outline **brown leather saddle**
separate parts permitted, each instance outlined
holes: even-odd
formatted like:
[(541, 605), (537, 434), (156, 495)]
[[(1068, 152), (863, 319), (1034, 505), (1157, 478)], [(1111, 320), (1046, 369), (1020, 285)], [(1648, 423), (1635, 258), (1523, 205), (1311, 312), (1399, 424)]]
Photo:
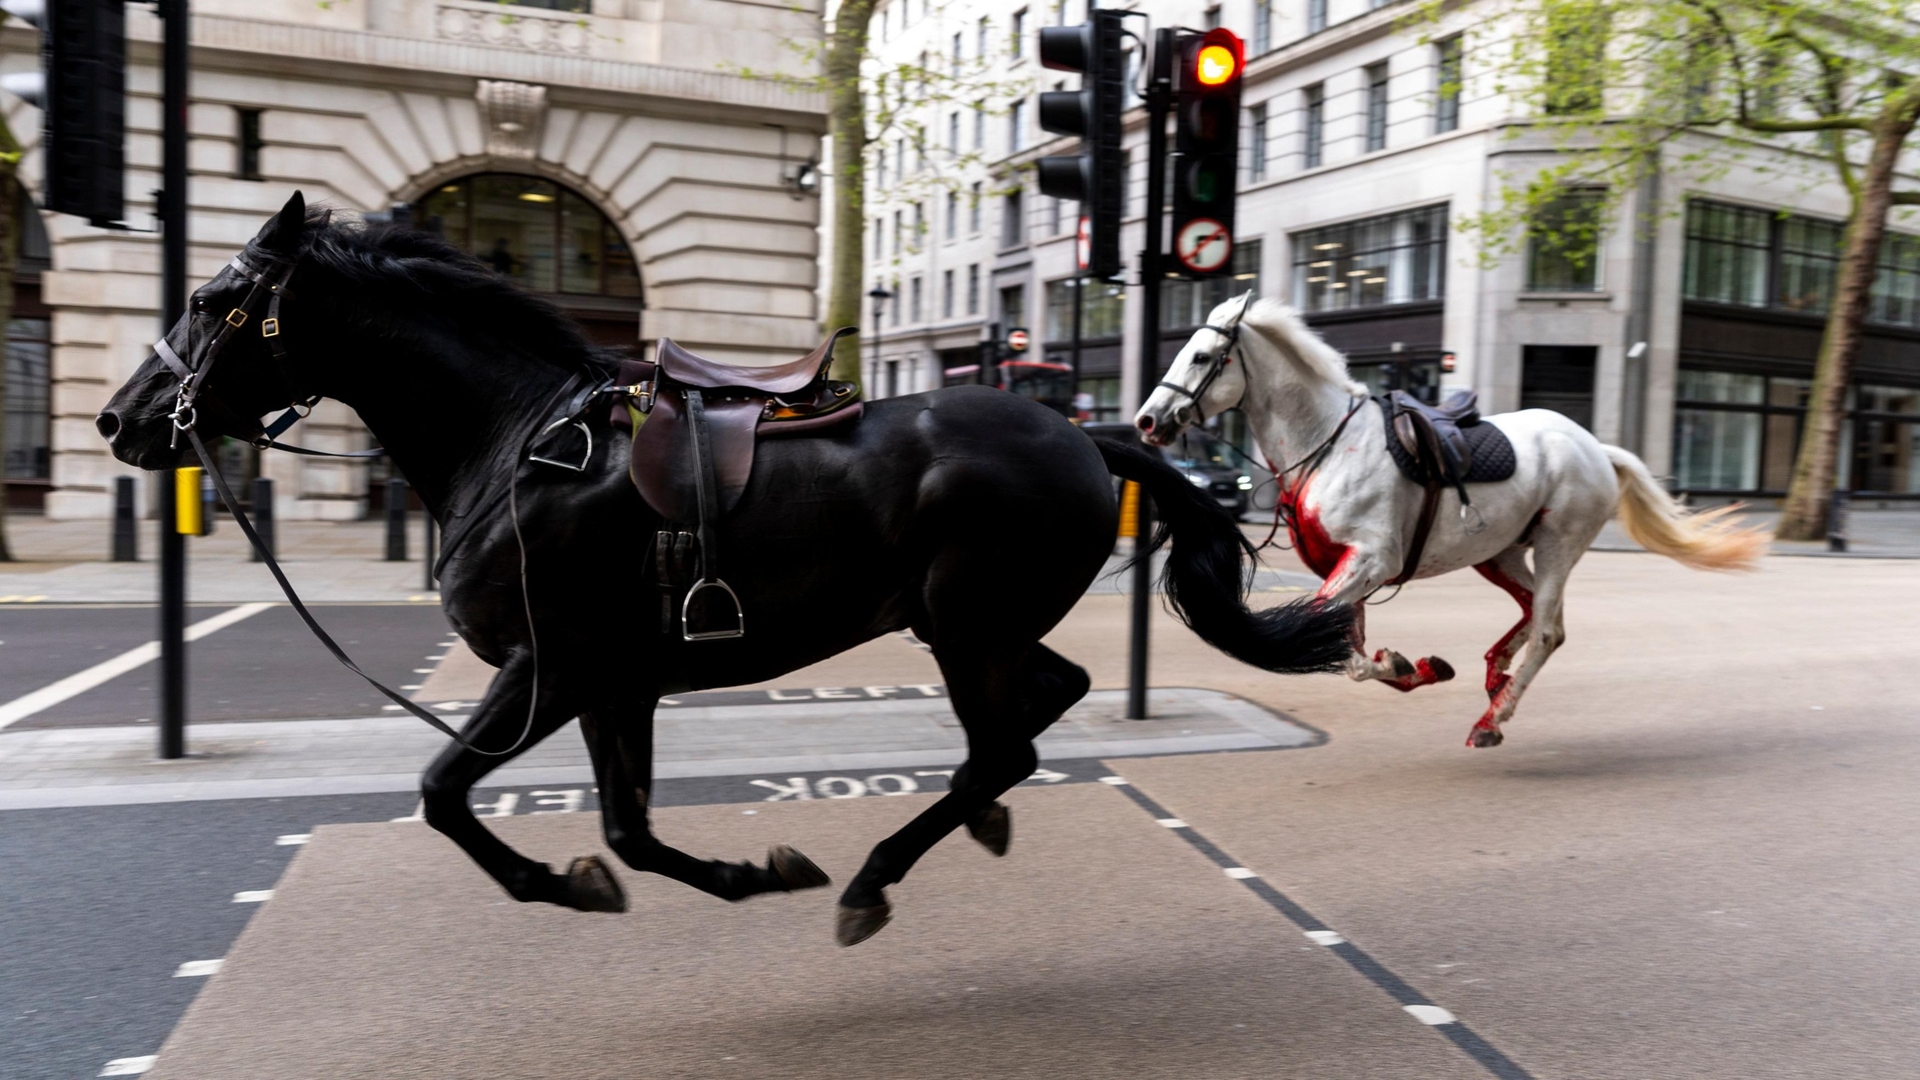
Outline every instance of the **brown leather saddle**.
[[(1479, 521), (1478, 512), (1472, 509), (1467, 484), (1505, 480), (1512, 476), (1517, 462), (1510, 442), (1497, 426), (1480, 423), (1475, 390), (1460, 390), (1451, 394), (1438, 406), (1430, 405), (1399, 389), (1377, 399), (1387, 424), (1389, 453), (1403, 474), (1426, 489), (1422, 507), (1401, 573), (1387, 584), (1402, 584), (1415, 574), (1432, 528), (1442, 492), (1451, 486), (1460, 495), (1462, 520)], [(1469, 524), (1469, 532), (1480, 531)]]
[(656, 574), (662, 593), (662, 633), (671, 633), (677, 621), (685, 641), (737, 638), (744, 635), (744, 615), (737, 595), (720, 576), (715, 523), (737, 504), (749, 481), (759, 439), (820, 432), (855, 420), (863, 412), (856, 384), (827, 379), (836, 340), (856, 329), (842, 327), (810, 354), (787, 363), (763, 367), (730, 364), (699, 356), (662, 337), (651, 361), (624, 361), (619, 376), (626, 407), (613, 409), (614, 426), (633, 429), (630, 475), (641, 496), (664, 520), (654, 545)]

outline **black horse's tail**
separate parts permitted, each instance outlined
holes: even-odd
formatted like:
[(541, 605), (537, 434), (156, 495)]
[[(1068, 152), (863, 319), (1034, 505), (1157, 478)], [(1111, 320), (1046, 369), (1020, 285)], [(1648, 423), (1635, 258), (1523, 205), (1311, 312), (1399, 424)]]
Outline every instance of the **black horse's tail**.
[(1154, 451), (1136, 442), (1094, 438), (1111, 473), (1139, 484), (1152, 498), (1158, 522), (1148, 546), (1135, 557), (1148, 557), (1171, 539), (1173, 543), (1162, 575), (1162, 586), (1175, 613), (1204, 640), (1241, 661), (1276, 673), (1305, 673), (1337, 670), (1351, 654), (1352, 608), (1308, 599), (1256, 611), (1247, 606), (1248, 577), (1256, 552), (1230, 516)]

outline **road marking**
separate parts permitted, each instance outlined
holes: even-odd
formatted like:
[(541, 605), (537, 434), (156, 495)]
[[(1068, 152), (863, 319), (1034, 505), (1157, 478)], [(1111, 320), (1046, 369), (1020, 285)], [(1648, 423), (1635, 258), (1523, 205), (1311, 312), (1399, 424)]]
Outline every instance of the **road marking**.
[(1244, 867), (1236, 866), (1222, 868), (1228, 877), (1238, 880), (1243, 880), (1255, 878), (1259, 876), (1256, 872)]
[(278, 836), (275, 841), (276, 846), (287, 846), (304, 845), (310, 840), (312, 833), (306, 834), (286, 834)]
[(1099, 782), (1114, 786), (1120, 786), (1127, 785), (1128, 781), (1121, 777), (1117, 776), (1104, 776), (1098, 778)]
[[(157, 659), (159, 655), (159, 642), (149, 642), (8, 702), (0, 706), (0, 730), (43, 711)], [(191, 643), (268, 609), (274, 604), (250, 602), (186, 627), (185, 640)]]
[(1177, 818), (1160, 818), (1156, 822), (1164, 827), (1172, 829), (1187, 828), (1188, 826), (1184, 820)]
[(153, 1068), (157, 1060), (157, 1055), (145, 1055), (110, 1060), (98, 1075), (102, 1077), (136, 1075), (145, 1073)]
[(1447, 1010), (1439, 1006), (1428, 1004), (1408, 1004), (1403, 1006), (1404, 1010), (1422, 1023), (1431, 1026), (1438, 1026), (1457, 1023), (1457, 1019)]
[(1303, 932), (1305, 937), (1319, 945), (1330, 947), (1346, 943), (1346, 939), (1336, 932), (1329, 930), (1311, 930)]
[(182, 963), (174, 973), (174, 977), (203, 977), (210, 976), (219, 971), (224, 962), (223, 958), (218, 959), (191, 961)]
[(419, 668), (417, 669), (412, 669), (414, 674), (431, 674), (434, 669), (430, 668)]
[(270, 899), (273, 895), (274, 889), (241, 891), (233, 894), (232, 903), (260, 903)]

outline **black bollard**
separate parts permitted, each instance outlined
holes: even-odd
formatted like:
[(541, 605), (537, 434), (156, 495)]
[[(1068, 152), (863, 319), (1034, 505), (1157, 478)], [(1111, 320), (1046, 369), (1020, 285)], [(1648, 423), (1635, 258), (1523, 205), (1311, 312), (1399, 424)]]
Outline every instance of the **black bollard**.
[(1827, 534), (1828, 547), (1830, 552), (1846, 552), (1848, 548), (1848, 533), (1849, 493), (1842, 489), (1835, 489), (1831, 496)]
[(386, 561), (406, 561), (407, 553), (406, 519), (407, 513), (407, 485), (403, 478), (393, 477), (387, 480), (386, 493), (386, 512), (387, 528)]
[[(271, 478), (257, 477), (252, 482), (252, 506), (251, 523), (267, 551), (277, 557), (277, 545), (274, 508), (274, 486)], [(259, 550), (250, 547), (250, 561), (263, 561)]]
[(433, 590), (436, 586), (434, 566), (437, 554), (436, 549), (436, 523), (430, 511), (425, 511), (423, 515), (424, 528), (423, 533), (423, 588)]
[(135, 504), (135, 479), (123, 476), (115, 479), (115, 505), (112, 532), (112, 562), (138, 562), (137, 527)]

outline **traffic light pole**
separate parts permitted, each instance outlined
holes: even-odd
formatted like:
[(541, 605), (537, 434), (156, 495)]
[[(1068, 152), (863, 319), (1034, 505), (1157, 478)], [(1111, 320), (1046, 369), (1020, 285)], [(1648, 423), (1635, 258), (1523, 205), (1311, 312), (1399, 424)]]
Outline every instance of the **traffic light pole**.
[[(159, 205), (163, 244), (162, 277), (163, 333), (175, 326), (187, 306), (187, 163), (188, 0), (158, 0), (163, 26), (163, 170)], [(185, 617), (186, 613), (186, 537), (176, 529), (176, 484), (173, 470), (161, 476), (160, 519), (160, 689), (159, 700), (160, 758), (175, 759), (185, 755), (186, 693)]]
[[(1140, 401), (1143, 405), (1159, 380), (1160, 296), (1163, 279), (1165, 180), (1167, 172), (1167, 118), (1170, 104), (1172, 64), (1177, 30), (1156, 30), (1145, 104), (1148, 124), (1147, 205), (1144, 220), (1145, 235), (1140, 261), (1142, 297), (1139, 373)], [(1137, 558), (1133, 567), (1128, 695), (1126, 718), (1143, 720), (1149, 717), (1147, 699), (1149, 631), (1153, 593), (1152, 559)], [(1143, 488), (1137, 500), (1136, 552), (1144, 552), (1151, 534), (1151, 502)]]

